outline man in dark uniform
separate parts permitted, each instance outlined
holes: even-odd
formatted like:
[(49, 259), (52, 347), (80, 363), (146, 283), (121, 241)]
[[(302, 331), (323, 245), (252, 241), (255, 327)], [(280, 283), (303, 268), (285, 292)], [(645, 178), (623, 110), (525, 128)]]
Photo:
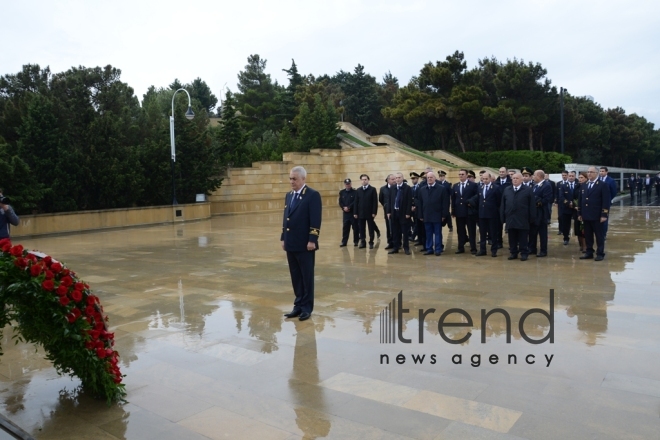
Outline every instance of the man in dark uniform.
[(636, 187), (636, 182), (635, 175), (633, 174), (631, 174), (628, 179), (627, 182), (629, 191), (630, 191), (631, 198), (634, 198), (634, 194)]
[(521, 256), (521, 261), (527, 261), (529, 252), (528, 241), (528, 236), (531, 224), (535, 221), (536, 215), (536, 210), (533, 192), (526, 186), (522, 185), (522, 175), (516, 172), (512, 179), (512, 185), (505, 186), (500, 207), (500, 216), (501, 222), (505, 223), (509, 242), (510, 255), (507, 259), (512, 260), (517, 258), (520, 251)]
[(360, 177), (362, 183), (361, 187), (357, 189), (355, 204), (354, 216), (359, 222), (360, 244), (359, 249), (366, 247), (366, 230), (368, 224), (369, 232), (369, 248), (373, 249), (375, 233), (377, 228), (374, 220), (376, 216), (378, 208), (378, 196), (375, 188), (369, 185), (369, 175), (363, 174)]
[(385, 184), (381, 187), (378, 195), (378, 199), (383, 209), (383, 213), (386, 226), (387, 247), (384, 249), (390, 249), (393, 247), (392, 236), (391, 223), (387, 216), (387, 205), (389, 202), (389, 188), (395, 183), (395, 179), (393, 174), (389, 174), (385, 180)]
[(351, 179), (346, 178), (344, 181), (345, 188), (339, 192), (339, 205), (343, 213), (343, 220), (342, 239), (340, 247), (343, 247), (347, 245), (348, 240), (351, 229), (353, 230), (353, 236), (354, 246), (358, 246), (359, 234), (358, 221), (354, 217), (354, 205), (357, 191), (351, 187)]
[(560, 194), (564, 189), (564, 185), (566, 185), (568, 181), (568, 170), (563, 170), (561, 174), (562, 178), (556, 185), (555, 198), (553, 203), (557, 205), (558, 219), (558, 231), (557, 235), (563, 235), (565, 230), (564, 225), (564, 219), (563, 215), (564, 211), (564, 208), (560, 202), (559, 203)]
[(636, 186), (638, 198), (639, 199), (641, 200), (642, 194), (643, 184), (643, 180), (638, 173), (636, 176)]
[(499, 170), (499, 177), (496, 181), (495, 184), (496, 184), (501, 187), (500, 188), (503, 193), (505, 187), (512, 185), (512, 177), (509, 176), (508, 171), (506, 167), (500, 167)]
[[(452, 184), (446, 180), (446, 172), (443, 170), (438, 170), (437, 183), (441, 184), (446, 190), (448, 195), (451, 194)], [(449, 233), (453, 232), (453, 224), (451, 216), (447, 216), (446, 220), (442, 222), (447, 224)]]
[[(422, 221), (418, 218), (416, 218), (417, 226), (417, 242), (414, 244), (417, 246), (421, 245), (422, 247), (421, 251), (423, 252), (426, 251), (425, 245), (426, 243), (426, 236), (425, 227)], [(418, 190), (416, 191), (416, 195), (419, 196), (419, 191), (427, 186), (426, 171), (420, 172), (420, 177), (418, 185)], [(419, 200), (415, 200), (412, 202), (416, 202)]]
[(652, 188), (655, 182), (655, 178), (654, 180), (650, 175), (651, 174), (646, 174), (646, 176), (643, 180), (644, 187), (646, 191), (646, 194), (647, 200), (651, 198), (652, 192)]
[(434, 172), (429, 172), (427, 175), (427, 186), (419, 193), (419, 216), (425, 225), (427, 241), (425, 246), (426, 250), (425, 255), (433, 255), (440, 256), (444, 250), (444, 246), (442, 242), (442, 223), (449, 215), (450, 195), (448, 190), (437, 182)]
[[(496, 228), (499, 222), (501, 195), (499, 187), (491, 184), (491, 176), (489, 172), (482, 173), (482, 186), (477, 193), (468, 203), (478, 206), (479, 227), (480, 239), (480, 249), (476, 256), (482, 256), (487, 255), (486, 248), (487, 236), (496, 237)], [(498, 248), (496, 240), (492, 240), (491, 251), (492, 257), (496, 257)]]
[(314, 300), (314, 277), (315, 251), (319, 248), (318, 244), (322, 215), (322, 203), (320, 194), (306, 185), (306, 170), (299, 165), (291, 169), (289, 177), (292, 191), (286, 194), (283, 218), (283, 225), (281, 237), (282, 248), (286, 251), (295, 298), (292, 311), (284, 315), (288, 318), (299, 317), (300, 322), (309, 319), (313, 310)]
[(578, 220), (584, 223), (585, 240), (587, 249), (585, 253), (579, 259), (592, 259), (594, 252), (594, 237), (597, 245), (595, 262), (604, 260), (604, 235), (603, 226), (608, 217), (611, 204), (611, 196), (609, 186), (604, 182), (598, 180), (598, 172), (596, 168), (592, 166), (587, 170), (588, 181), (580, 187), (578, 205)]
[[(618, 187), (617, 183), (613, 178), (608, 175), (608, 167), (602, 165), (599, 170), (599, 180), (607, 184), (609, 188), (612, 201), (618, 193)], [(609, 224), (609, 220), (607, 217), (603, 226), (603, 232), (604, 238), (606, 241), (608, 230)]]
[[(539, 258), (547, 256), (548, 232), (548, 208), (553, 199), (552, 190), (550, 186), (545, 180), (545, 173), (541, 170), (536, 170), (533, 176), (534, 185), (532, 189), (535, 198), (536, 212), (536, 216), (534, 224), (530, 228), (530, 237), (529, 241), (530, 253), (534, 253)], [(537, 255), (537, 236), (540, 243), (539, 251)]]
[(413, 201), (411, 221), (411, 225), (410, 240), (414, 242), (418, 235), (418, 228), (417, 221), (419, 217), (416, 207), (418, 203), (418, 195), (417, 191), (419, 188), (419, 174), (415, 172), (410, 172), (410, 176), (412, 184), (409, 186), (411, 186)]
[(477, 219), (473, 212), (470, 216), (470, 208), (467, 202), (478, 193), (477, 184), (468, 180), (468, 170), (462, 169), (458, 172), (459, 178), (459, 182), (453, 186), (451, 193), (451, 215), (456, 218), (456, 223), (458, 239), (458, 250), (454, 253), (460, 254), (465, 252), (465, 245), (469, 239), (471, 254), (477, 254), (476, 243), (476, 229)]
[(568, 245), (570, 235), (571, 225), (575, 211), (574, 201), (577, 197), (579, 187), (579, 183), (575, 181), (576, 179), (576, 175), (575, 171), (571, 171), (568, 175), (568, 179), (567, 182), (558, 184), (558, 195), (557, 197), (558, 211), (561, 218), (561, 231), (564, 237), (564, 245)]
[(404, 181), (403, 174), (400, 172), (396, 174), (396, 185), (390, 189), (390, 199), (388, 207), (388, 217), (392, 220), (393, 240), (394, 248), (387, 253), (391, 254), (396, 254), (403, 247), (405, 254), (410, 255), (408, 230), (410, 219), (412, 212), (412, 192), (410, 188)]
[(532, 177), (533, 171), (528, 167), (524, 167), (521, 169), (521, 173), (523, 177), (523, 181), (522, 184), (531, 188), (533, 186)]

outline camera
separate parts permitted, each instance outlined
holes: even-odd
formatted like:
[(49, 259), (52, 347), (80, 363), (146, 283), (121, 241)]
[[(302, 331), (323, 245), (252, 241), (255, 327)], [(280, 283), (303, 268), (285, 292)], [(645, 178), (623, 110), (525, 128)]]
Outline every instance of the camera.
[(0, 194), (0, 204), (2, 204), (9, 205), (11, 202), (9, 198), (4, 196), (1, 196)]

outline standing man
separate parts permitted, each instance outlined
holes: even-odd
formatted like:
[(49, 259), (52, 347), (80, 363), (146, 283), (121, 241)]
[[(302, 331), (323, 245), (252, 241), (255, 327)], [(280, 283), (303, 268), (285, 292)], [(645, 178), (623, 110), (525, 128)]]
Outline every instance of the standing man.
[(386, 226), (387, 247), (384, 249), (391, 249), (393, 246), (392, 238), (391, 223), (387, 216), (387, 205), (389, 202), (389, 191), (391, 187), (395, 184), (395, 179), (393, 174), (389, 174), (385, 180), (385, 184), (381, 187), (378, 195), (378, 199), (383, 209), (383, 213)]
[(426, 231), (426, 251), (423, 255), (433, 255), (440, 256), (444, 249), (442, 241), (442, 224), (449, 216), (449, 206), (450, 196), (445, 187), (436, 182), (436, 176), (432, 171), (427, 174), (427, 186), (419, 193), (419, 217), (424, 223)]
[(533, 192), (526, 186), (522, 185), (522, 175), (516, 172), (512, 179), (512, 185), (505, 186), (500, 207), (500, 216), (501, 222), (505, 224), (509, 241), (510, 255), (507, 260), (512, 260), (518, 258), (519, 251), (521, 255), (521, 261), (527, 261), (529, 252), (528, 239), (530, 225), (536, 220), (536, 210)]
[(403, 174), (400, 172), (396, 174), (396, 186), (391, 187), (388, 216), (392, 222), (393, 238), (393, 242), (394, 248), (387, 253), (392, 254), (396, 254), (402, 246), (406, 255), (410, 255), (408, 230), (410, 219), (412, 212), (412, 192), (409, 186), (403, 182)]
[[(491, 184), (491, 176), (489, 172), (484, 172), (481, 177), (482, 185), (478, 192), (468, 203), (478, 206), (479, 227), (480, 237), (480, 249), (476, 256), (483, 256), (487, 255), (486, 248), (487, 240), (487, 236), (496, 237), (496, 228), (499, 223), (501, 195), (499, 187)], [(496, 258), (498, 246), (494, 238), (491, 243), (491, 256)]]
[(633, 175), (632, 173), (628, 179), (628, 188), (630, 192), (631, 198), (633, 198), (636, 187), (636, 181), (634, 173)]
[(650, 177), (650, 174), (646, 174), (646, 176), (644, 179), (644, 188), (645, 186), (647, 200), (651, 198), (653, 183), (654, 185), (654, 179)]
[(410, 176), (412, 183), (411, 187), (413, 200), (411, 223), (410, 240), (414, 242), (418, 235), (418, 228), (417, 222), (419, 218), (418, 212), (416, 208), (418, 205), (418, 194), (417, 192), (419, 188), (419, 174), (415, 172), (410, 172)]
[[(539, 258), (547, 256), (548, 232), (548, 207), (552, 200), (553, 195), (550, 185), (545, 182), (545, 173), (541, 170), (536, 170), (533, 176), (534, 184), (532, 189), (535, 200), (536, 212), (536, 217), (533, 225), (530, 229), (530, 237), (529, 241), (530, 253), (535, 253)], [(540, 252), (536, 254), (537, 248), (537, 236), (540, 243)]]
[(370, 180), (368, 174), (362, 174), (360, 177), (362, 185), (357, 191), (355, 203), (354, 218), (358, 219), (360, 239), (359, 249), (366, 248), (366, 230), (368, 224), (369, 232), (369, 248), (373, 250), (375, 232), (377, 228), (374, 220), (376, 216), (378, 208), (378, 196), (375, 188), (369, 185)]
[(286, 194), (281, 237), (282, 248), (286, 251), (295, 298), (292, 311), (284, 315), (288, 318), (299, 317), (300, 322), (309, 319), (313, 310), (314, 300), (314, 277), (315, 251), (319, 248), (318, 244), (322, 215), (322, 203), (320, 194), (306, 185), (306, 170), (301, 166), (297, 166), (291, 169), (289, 178), (292, 191)]
[(13, 209), (10, 205), (10, 201), (9, 198), (5, 197), (2, 192), (2, 189), (0, 189), (0, 239), (10, 238), (10, 225), (18, 226), (20, 221), (18, 216), (15, 213)]
[[(568, 170), (563, 170), (561, 174), (562, 178), (557, 184), (556, 187), (554, 203), (557, 205), (558, 217), (558, 231), (557, 235), (562, 235), (565, 229), (563, 223), (564, 225), (564, 215), (563, 217), (564, 210), (564, 206), (559, 201), (561, 194), (565, 188), (564, 188), (568, 181)], [(570, 225), (569, 228), (570, 231)]]
[(557, 203), (557, 187), (555, 182), (549, 179), (549, 174), (545, 173), (544, 175), (545, 183), (551, 187), (552, 197), (548, 205), (547, 214), (547, 222), (549, 226), (551, 224), (552, 210), (552, 206)]
[(349, 238), (350, 231), (352, 228), (354, 246), (358, 246), (359, 234), (358, 221), (354, 217), (354, 205), (357, 191), (351, 188), (351, 179), (348, 178), (344, 180), (345, 188), (339, 192), (339, 205), (343, 213), (343, 220), (342, 239), (340, 247), (346, 246)]
[[(443, 186), (446, 190), (448, 195), (450, 194), (452, 187), (451, 183), (446, 180), (446, 172), (443, 170), (438, 170), (438, 173), (436, 181)], [(443, 225), (446, 221), (449, 233), (453, 232), (453, 224), (451, 216), (448, 215), (444, 221), (443, 219)]]
[[(599, 180), (607, 184), (609, 188), (611, 198), (610, 203), (611, 207), (611, 201), (616, 197), (618, 190), (616, 181), (608, 175), (608, 168), (605, 166), (601, 166), (599, 170)], [(604, 224), (603, 228), (603, 232), (604, 240), (606, 240), (608, 231), (609, 222), (607, 217)], [(640, 195), (641, 198), (641, 192)]]
[(499, 177), (496, 181), (496, 184), (500, 186), (501, 191), (503, 191), (505, 187), (510, 186), (512, 183), (512, 177), (509, 176), (508, 171), (506, 167), (500, 167), (499, 170)]
[(523, 167), (521, 171), (522, 177), (523, 175), (523, 180), (522, 184), (531, 188), (533, 184), (531, 175), (532, 176), (533, 172), (530, 168), (526, 167)]
[(643, 179), (637, 173), (636, 178), (636, 186), (638, 195), (638, 199), (642, 200), (641, 199), (642, 195), (643, 183)]
[(558, 205), (558, 211), (561, 218), (561, 231), (564, 237), (563, 245), (568, 245), (569, 241), (571, 225), (575, 211), (575, 204), (574, 202), (577, 197), (579, 187), (579, 183), (576, 182), (576, 175), (575, 171), (571, 171), (568, 175), (568, 179), (566, 183), (562, 183), (558, 184), (558, 197), (557, 201)]
[(588, 181), (580, 187), (578, 205), (578, 220), (583, 222), (585, 235), (586, 247), (586, 252), (579, 259), (592, 259), (594, 252), (594, 237), (597, 245), (595, 262), (604, 260), (604, 236), (603, 227), (608, 217), (611, 204), (611, 198), (610, 189), (608, 185), (598, 179), (598, 171), (592, 166), (587, 170)]
[(456, 221), (458, 240), (458, 250), (454, 253), (460, 254), (465, 252), (465, 244), (469, 241), (471, 253), (477, 254), (476, 241), (476, 226), (478, 217), (474, 215), (475, 211), (469, 207), (468, 201), (478, 194), (478, 185), (474, 182), (468, 181), (468, 170), (462, 169), (458, 172), (459, 178), (459, 183), (455, 184), (451, 193), (451, 212)]

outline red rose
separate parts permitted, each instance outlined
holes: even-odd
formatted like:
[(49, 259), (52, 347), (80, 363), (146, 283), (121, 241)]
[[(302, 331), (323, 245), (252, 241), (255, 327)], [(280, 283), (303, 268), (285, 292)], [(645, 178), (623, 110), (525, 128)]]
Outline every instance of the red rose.
[[(60, 285), (56, 290), (56, 294), (60, 296), (64, 296), (68, 292), (68, 288), (66, 286)], [(53, 282), (50, 280), (49, 280), (49, 281)]]
[(10, 248), (10, 254), (16, 257), (19, 257), (23, 255), (23, 253), (24, 249), (22, 245), (17, 245)]
[(83, 296), (81, 292), (77, 290), (73, 290), (71, 293), (71, 297), (75, 302), (79, 302), (81, 301)]
[(25, 258), (19, 257), (14, 262), (15, 266), (21, 269), (25, 269), (27, 267), (28, 263), (28, 262)]
[(52, 257), (48, 256), (45, 256), (42, 261), (48, 266), (50, 266), (52, 263)]
[(48, 279), (53, 279), (54, 277), (54, 273), (52, 271), (48, 270), (46, 270), (45, 274), (45, 278)]
[(51, 270), (56, 273), (60, 272), (62, 269), (62, 265), (58, 262), (54, 262), (50, 267)]
[(75, 315), (72, 314), (68, 314), (67, 317), (68, 322), (71, 323), (75, 322), (75, 321), (77, 318), (76, 319)]
[(37, 257), (34, 254), (30, 253), (27, 254), (26, 258), (34, 263), (38, 262), (37, 261)]
[(106, 351), (106, 356), (112, 356), (114, 352), (113, 351), (111, 348), (107, 348)]
[(101, 321), (97, 321), (94, 327), (95, 329), (100, 331), (104, 329), (105, 327), (103, 322)]
[(94, 311), (94, 307), (92, 306), (87, 306), (85, 309), (86, 316), (87, 315), (93, 315)]
[(104, 349), (105, 345), (103, 341), (97, 340), (95, 343), (97, 349)]
[(95, 343), (92, 341), (87, 341), (85, 344), (85, 348), (89, 350), (94, 350), (95, 348)]
[(121, 377), (115, 377), (114, 379), (113, 377), (113, 382), (116, 384), (120, 384), (122, 380)]
[(89, 330), (88, 332), (92, 340), (96, 340), (98, 339), (100, 335), (100, 331), (98, 330)]
[(93, 295), (89, 295), (87, 298), (87, 304), (91, 306), (93, 306), (96, 301), (97, 303), (98, 298), (97, 297)]
[(72, 313), (76, 318), (76, 319), (80, 317), (82, 313), (81, 312), (78, 308), (74, 308), (72, 311)]
[[(64, 285), (68, 287), (72, 285), (73, 283), (73, 281), (71, 277), (69, 276), (65, 276), (61, 278), (61, 284)], [(56, 263), (51, 266), (51, 269), (53, 269)], [(55, 272), (57, 272), (56, 270)]]
[(30, 267), (30, 271), (32, 276), (35, 277), (39, 276), (41, 274), (42, 270), (43, 269), (41, 265), (34, 265)]
[(110, 332), (108, 332), (106, 333), (106, 337), (109, 341), (110, 340), (114, 339), (114, 333)]
[(4, 239), (0, 239), (0, 247), (4, 247), (7, 243), (8, 244), (11, 246), (11, 242), (9, 238), (2, 238)]
[(11, 243), (7, 243), (3, 245), (2, 246), (1, 248), (4, 253), (9, 253), (10, 250), (12, 246)]
[(80, 282), (76, 282), (74, 285), (74, 289), (76, 290), (83, 291), (84, 289), (84, 284)]
[(106, 357), (106, 353), (105, 349), (101, 348), (97, 348), (96, 351), (97, 356), (102, 359), (103, 359)]
[(66, 296), (61, 296), (59, 300), (62, 306), (66, 306), (68, 305), (70, 301), (68, 297)]
[(61, 272), (63, 276), (67, 276), (67, 275), (71, 274), (71, 271), (68, 269), (63, 269), (62, 272)]
[(54, 289), (54, 282), (51, 280), (46, 280), (42, 282), (42, 288), (45, 290), (49, 291), (53, 291)]

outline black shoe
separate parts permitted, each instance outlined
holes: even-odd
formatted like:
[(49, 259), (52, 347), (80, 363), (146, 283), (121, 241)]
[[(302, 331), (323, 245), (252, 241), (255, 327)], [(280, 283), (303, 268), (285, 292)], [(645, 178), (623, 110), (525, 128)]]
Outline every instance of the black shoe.
[(299, 316), (299, 321), (304, 321), (310, 318), (311, 316), (312, 315), (308, 312), (302, 312)]
[(453, 232), (453, 228), (449, 228), (448, 232), (449, 231), (451, 234)]
[(460, 250), (455, 251), (455, 254), (460, 254), (465, 253), (465, 252), (464, 248), (463, 250), (458, 249)]
[(602, 255), (597, 255), (595, 259), (593, 260), (596, 261), (600, 261), (604, 260), (604, 256)]
[(360, 244), (356, 242), (355, 244), (354, 242), (354, 247), (356, 247)]
[(423, 255), (433, 255), (434, 253), (434, 252), (430, 250), (425, 252), (424, 251)]
[(471, 249), (470, 252), (471, 254), (475, 255), (477, 254), (477, 250), (475, 249)]
[(486, 256), (487, 254), (487, 253), (483, 251), (480, 251), (478, 252), (474, 255), (478, 257), (481, 256)]
[(566, 238), (563, 242), (564, 245), (568, 245), (569, 244), (569, 240), (567, 239)]
[(374, 244), (372, 243), (369, 244), (369, 249), (373, 249), (374, 248)]
[(530, 249), (529, 252), (531, 254), (536, 254), (538, 253), (537, 249)]
[(411, 255), (411, 251), (408, 249), (406, 249), (405, 252), (406, 255)]
[(394, 249), (390, 251), (389, 250), (388, 254), (395, 254), (399, 253), (399, 250), (398, 249)]
[(510, 254), (508, 258), (508, 260), (513, 260), (518, 258), (517, 254)]
[(494, 252), (490, 255), (493, 257), (497, 257), (497, 253), (495, 252)]
[(393, 245), (389, 244), (387, 244), (389, 245), (385, 247), (385, 250), (393, 249)]
[(348, 245), (346, 243), (342, 243), (341, 242), (340, 247), (345, 247)]
[(377, 232), (377, 239), (380, 239), (381, 235), (380, 232)]
[(589, 259), (593, 259), (593, 254), (585, 254), (581, 256), (580, 255), (579, 259), (584, 260)]
[(435, 253), (435, 256), (441, 256), (442, 254), (442, 252), (438, 252), (440, 253)]
[(365, 243), (361, 243), (363, 244), (360, 244), (358, 248), (361, 249), (366, 248), (366, 244)]
[(426, 252), (428, 249), (426, 247), (422, 247), (420, 250), (420, 252)]
[(526, 255), (522, 255), (520, 259), (522, 261), (526, 261), (528, 260), (528, 256)]
[(536, 255), (537, 258), (546, 257), (547, 255), (547, 253), (545, 252), (541, 252)]
[(283, 315), (287, 318), (294, 318), (300, 316), (302, 312), (298, 309), (293, 309), (292, 311)]

